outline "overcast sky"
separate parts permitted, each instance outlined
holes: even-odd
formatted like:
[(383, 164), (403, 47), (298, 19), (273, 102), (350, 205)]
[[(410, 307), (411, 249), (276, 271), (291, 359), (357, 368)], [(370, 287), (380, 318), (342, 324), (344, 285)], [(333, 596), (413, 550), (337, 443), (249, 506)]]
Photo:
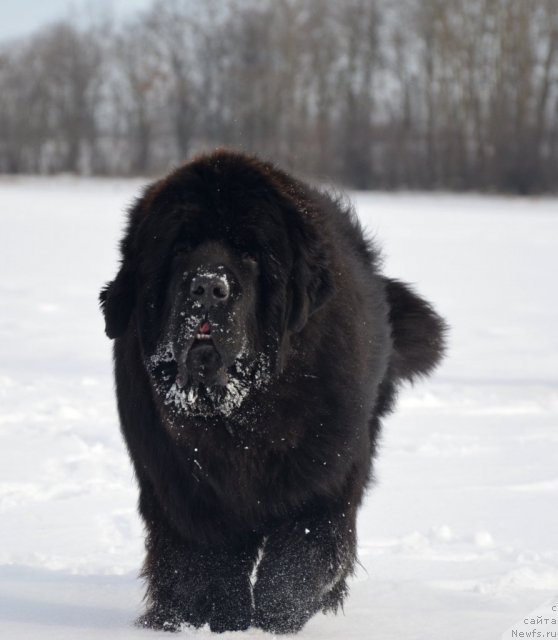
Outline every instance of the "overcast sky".
[(129, 15), (150, 5), (152, 0), (0, 0), (0, 38), (4, 39), (26, 35), (44, 25), (62, 18), (73, 17), (86, 20), (90, 17), (106, 15), (113, 15), (119, 17)]

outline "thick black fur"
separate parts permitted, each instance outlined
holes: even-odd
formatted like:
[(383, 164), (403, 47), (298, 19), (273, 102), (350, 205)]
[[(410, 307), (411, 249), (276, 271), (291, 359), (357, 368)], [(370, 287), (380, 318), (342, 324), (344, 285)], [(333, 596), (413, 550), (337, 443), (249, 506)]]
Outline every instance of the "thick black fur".
[[(143, 574), (147, 582), (147, 611), (139, 622), (144, 626), (174, 630), (184, 623), (198, 627), (208, 623), (213, 631), (242, 630), (252, 625), (274, 633), (297, 632), (316, 611), (337, 610), (347, 592), (346, 580), (353, 570), (356, 554), (356, 514), (370, 477), (380, 418), (391, 409), (398, 384), (430, 373), (443, 354), (445, 324), (432, 308), (406, 285), (380, 274), (376, 249), (364, 235), (350, 206), (255, 158), (222, 150), (195, 160), (148, 187), (132, 209), (121, 246), (122, 262), (118, 276), (100, 292), (108, 336), (114, 339), (115, 377), (121, 426), (140, 486), (139, 509), (147, 530), (147, 554)], [(207, 365), (217, 380), (230, 380), (234, 357), (242, 351), (255, 382), (240, 404), (224, 411), (215, 398), (202, 412), (168, 402), (170, 384), (186, 385)], [(197, 317), (188, 282), (203, 266), (227, 271), (232, 294), (225, 304), (204, 308)], [(214, 324), (216, 345), (192, 352), (194, 336), (181, 326), (183, 316)], [(168, 343), (174, 355), (160, 362), (155, 356)]]

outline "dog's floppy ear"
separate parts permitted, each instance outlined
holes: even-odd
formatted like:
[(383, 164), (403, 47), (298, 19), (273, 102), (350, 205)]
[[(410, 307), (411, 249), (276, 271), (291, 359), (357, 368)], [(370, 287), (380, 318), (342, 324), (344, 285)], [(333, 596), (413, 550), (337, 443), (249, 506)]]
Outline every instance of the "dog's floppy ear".
[(335, 289), (325, 250), (319, 246), (316, 240), (311, 240), (307, 238), (305, 243), (298, 244), (299, 253), (295, 258), (289, 285), (291, 293), (290, 308), (288, 319), (288, 329), (294, 332), (300, 331), (307, 322), (309, 317), (326, 303), (334, 293)]
[(385, 289), (389, 308), (389, 319), (392, 331), (393, 351), (391, 362), (391, 369), (395, 378), (408, 380), (412, 381), (415, 377), (427, 374), (432, 371), (442, 358), (445, 347), (445, 335), (447, 331), (447, 326), (443, 319), (437, 314), (429, 303), (413, 292), (410, 286), (396, 280), (385, 278)]
[(121, 266), (114, 280), (106, 284), (102, 289), (99, 296), (99, 302), (105, 318), (105, 331), (108, 337), (112, 339), (119, 337), (126, 331), (132, 311), (136, 302), (137, 237), (151, 200), (150, 196), (158, 184), (154, 183), (145, 188), (142, 194), (132, 205), (128, 213), (128, 220), (124, 237), (120, 244), (120, 251), (122, 258)]
[(100, 305), (105, 318), (105, 331), (108, 337), (112, 339), (119, 337), (124, 333), (128, 325), (129, 320), (135, 301), (135, 279), (134, 272), (124, 263), (113, 281), (106, 284), (101, 291), (99, 297)]

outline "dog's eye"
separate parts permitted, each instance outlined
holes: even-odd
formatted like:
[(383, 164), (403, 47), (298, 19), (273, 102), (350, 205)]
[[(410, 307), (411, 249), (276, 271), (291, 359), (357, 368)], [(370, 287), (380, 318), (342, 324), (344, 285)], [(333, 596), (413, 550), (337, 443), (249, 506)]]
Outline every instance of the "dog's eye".
[(259, 260), (256, 254), (252, 252), (243, 252), (242, 257), (243, 261), (255, 264), (257, 264)]

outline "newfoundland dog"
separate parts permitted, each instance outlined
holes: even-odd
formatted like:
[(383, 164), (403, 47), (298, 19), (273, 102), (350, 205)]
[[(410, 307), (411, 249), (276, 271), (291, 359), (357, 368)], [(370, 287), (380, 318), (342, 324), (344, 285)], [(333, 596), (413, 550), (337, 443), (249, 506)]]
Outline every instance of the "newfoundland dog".
[(317, 611), (335, 611), (342, 604), (356, 559), (356, 517), (371, 471), (381, 419), (392, 408), (398, 384), (429, 373), (441, 359), (445, 324), (430, 305), (403, 283), (380, 275), (377, 250), (365, 237), (352, 208), (326, 191), (315, 189), (266, 162), (227, 150), (199, 157), (146, 188), (131, 210), (121, 246), (121, 270), (99, 295), (109, 337), (114, 339), (116, 392), (121, 426), (140, 488), (139, 511), (145, 523), (147, 555), (142, 573), (147, 583), (147, 610), (137, 623), (152, 628), (174, 630), (185, 624), (221, 632), (255, 626), (273, 633), (296, 633)]

